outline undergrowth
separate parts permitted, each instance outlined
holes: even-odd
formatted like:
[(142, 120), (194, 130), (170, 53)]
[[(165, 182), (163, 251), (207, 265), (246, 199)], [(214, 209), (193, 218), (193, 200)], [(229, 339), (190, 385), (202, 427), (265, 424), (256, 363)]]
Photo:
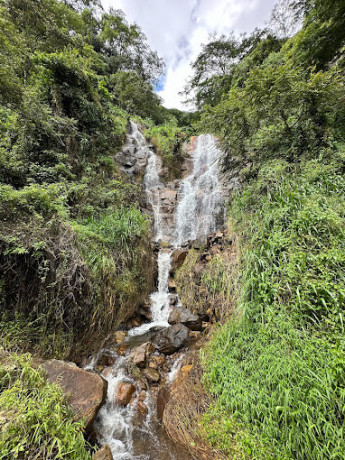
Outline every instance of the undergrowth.
[(87, 460), (92, 458), (91, 453), (87, 450), (83, 434), (83, 422), (73, 422), (73, 415), (70, 408), (65, 404), (65, 400), (61, 390), (57, 385), (47, 382), (44, 376), (43, 371), (32, 366), (32, 361), (29, 355), (3, 354), (0, 349), (0, 459), (22, 459), (31, 460), (40, 458), (48, 459), (73, 459), (78, 460), (83, 459)]
[[(240, 287), (237, 304), (241, 319), (232, 319), (215, 334), (204, 356), (205, 385), (217, 401), (214, 409), (218, 415), (237, 422), (249, 433), (249, 447), (253, 458), (292, 459), (343, 459), (345, 454), (344, 423), (345, 391), (345, 351), (343, 317), (345, 289), (345, 259), (344, 244), (345, 236), (344, 161), (342, 153), (334, 153), (332, 161), (329, 156), (295, 165), (281, 161), (264, 165), (257, 179), (249, 185), (234, 199), (229, 211), (231, 221), (241, 240), (241, 268), (238, 280)], [(228, 434), (220, 431), (218, 443), (226, 443)]]

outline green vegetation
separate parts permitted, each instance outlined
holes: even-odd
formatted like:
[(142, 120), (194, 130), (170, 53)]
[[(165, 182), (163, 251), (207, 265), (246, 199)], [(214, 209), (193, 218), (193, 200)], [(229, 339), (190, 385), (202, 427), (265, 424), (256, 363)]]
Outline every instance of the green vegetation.
[(73, 422), (73, 416), (70, 409), (65, 405), (65, 401), (61, 391), (58, 386), (48, 383), (45, 379), (41, 370), (33, 368), (30, 356), (10, 354), (12, 355), (2, 354), (0, 360), (0, 459), (34, 459), (38, 458), (51, 459), (92, 459), (91, 453), (85, 449), (85, 443), (82, 431), (83, 427), (83, 422)]
[[(163, 107), (152, 86), (163, 71), (163, 62), (148, 45), (144, 34), (138, 26), (129, 24), (121, 11), (104, 12), (97, 1), (75, 1), (63, 2), (58, 0), (30, 1), (0, 0), (1, 33), (0, 57), (0, 216), (3, 223), (0, 232), (0, 319), (9, 325), (25, 319), (33, 328), (28, 332), (27, 349), (61, 357), (76, 354), (75, 343), (82, 349), (92, 335), (94, 345), (97, 341), (97, 332), (102, 331), (102, 336), (128, 318), (151, 291), (153, 283), (153, 260), (148, 241), (149, 223), (139, 210), (140, 186), (134, 185), (122, 175), (113, 157), (125, 140), (128, 123), (131, 117), (138, 117), (150, 128), (153, 141), (171, 169), (179, 163), (181, 122), (190, 123), (188, 115), (179, 111), (171, 112)], [(166, 129), (157, 127), (157, 123), (165, 124)]]
[(190, 125), (193, 117), (183, 112), (165, 109), (152, 88), (164, 69), (163, 62), (149, 46), (144, 34), (136, 24), (129, 24), (121, 10), (103, 11), (98, 0), (0, 0), (0, 350), (6, 350), (4, 365), (0, 365), (0, 458), (68, 458), (83, 459), (92, 458), (85, 448), (81, 424), (74, 424), (59, 390), (46, 382), (41, 371), (34, 368), (30, 357), (21, 356), (25, 351), (44, 357), (78, 359), (96, 349), (109, 332), (115, 330), (135, 313), (154, 288), (154, 261), (149, 236), (150, 220), (140, 211), (141, 185), (130, 182), (113, 158), (125, 141), (130, 119), (138, 119), (149, 129), (158, 152), (167, 160), (168, 173), (179, 162), (184, 125)]
[[(239, 457), (283, 459), (343, 459), (345, 454), (344, 418), (345, 396), (344, 364), (345, 360), (344, 321), (345, 277), (344, 118), (344, 60), (345, 30), (343, 2), (313, 0), (290, 2), (294, 12), (303, 12), (303, 27), (293, 38), (275, 38), (274, 32), (256, 31), (252, 36), (239, 39), (223, 37), (208, 44), (194, 64), (195, 75), (190, 85), (201, 111), (201, 127), (220, 136), (225, 153), (223, 168), (227, 177), (239, 176), (243, 189), (231, 197), (228, 216), (229, 222), (240, 243), (240, 269), (229, 274), (225, 290), (234, 294), (235, 313), (214, 334), (211, 343), (203, 353), (204, 385), (216, 401), (204, 418), (207, 439), (232, 459), (232, 448)], [(202, 278), (208, 296), (223, 283), (218, 274), (205, 271)], [(219, 419), (229, 430), (219, 427)]]

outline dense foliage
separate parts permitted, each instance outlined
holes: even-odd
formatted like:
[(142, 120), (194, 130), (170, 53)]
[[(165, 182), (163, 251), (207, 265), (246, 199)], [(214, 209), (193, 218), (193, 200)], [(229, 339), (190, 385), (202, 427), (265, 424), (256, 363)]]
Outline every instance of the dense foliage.
[[(222, 62), (223, 75), (212, 70), (205, 80), (195, 79), (191, 82), (202, 110), (200, 127), (218, 135), (225, 151), (223, 170), (229, 176), (239, 176), (243, 189), (233, 197), (229, 206), (229, 221), (233, 230), (240, 239), (240, 270), (227, 278), (228, 290), (236, 295), (236, 312), (223, 328), (219, 328), (204, 355), (205, 385), (215, 399), (215, 404), (204, 419), (209, 440), (231, 457), (233, 443), (239, 447), (243, 457), (282, 459), (343, 459), (345, 454), (344, 423), (345, 391), (344, 371), (345, 355), (344, 330), (345, 263), (344, 142), (345, 138), (344, 121), (345, 112), (344, 71), (345, 22), (343, 2), (310, 0), (290, 2), (291, 14), (303, 14), (301, 29), (291, 38), (274, 35), (274, 29), (254, 33), (251, 47), (244, 48), (246, 38), (235, 43), (231, 37), (227, 44), (234, 44), (238, 52), (235, 58), (227, 53), (224, 36), (217, 46), (208, 44), (193, 66), (198, 72), (206, 51), (214, 54), (215, 59)], [(215, 419), (232, 429), (220, 429), (215, 437)], [(222, 47), (224, 62), (218, 57)]]

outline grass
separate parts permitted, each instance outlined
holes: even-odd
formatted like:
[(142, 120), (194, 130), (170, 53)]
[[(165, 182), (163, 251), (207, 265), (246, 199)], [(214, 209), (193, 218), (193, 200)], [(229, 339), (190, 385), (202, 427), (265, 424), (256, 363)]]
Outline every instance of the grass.
[[(205, 386), (217, 401), (212, 414), (240, 425), (248, 435), (244, 437), (253, 458), (290, 459), (342, 459), (345, 455), (344, 417), (345, 413), (345, 350), (343, 315), (345, 292), (345, 181), (343, 176), (344, 160), (340, 152), (331, 159), (315, 160), (292, 166), (282, 161), (263, 166), (258, 178), (245, 188), (234, 200), (229, 210), (230, 219), (241, 240), (241, 268), (237, 280), (239, 291), (236, 301), (239, 314), (216, 332), (203, 357), (205, 369)], [(219, 431), (219, 445), (228, 443), (228, 433)]]
[(40, 458), (49, 459), (79, 459), (91, 460), (92, 456), (85, 443), (82, 422), (73, 423), (73, 414), (66, 404), (61, 389), (57, 386), (47, 382), (42, 370), (32, 367), (32, 361), (29, 355), (4, 354), (0, 351), (0, 459), (22, 459), (31, 460)]

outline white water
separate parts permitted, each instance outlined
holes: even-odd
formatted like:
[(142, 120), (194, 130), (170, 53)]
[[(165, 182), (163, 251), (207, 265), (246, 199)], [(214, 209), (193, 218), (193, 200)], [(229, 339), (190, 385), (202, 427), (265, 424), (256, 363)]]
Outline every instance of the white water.
[[(129, 332), (128, 336), (139, 336), (155, 327), (167, 327), (170, 310), (169, 301), (169, 273), (171, 266), (171, 258), (173, 250), (190, 241), (205, 237), (210, 233), (216, 230), (217, 222), (217, 217), (221, 208), (222, 198), (221, 188), (218, 178), (218, 163), (220, 152), (217, 148), (213, 137), (209, 135), (199, 136), (193, 156), (193, 172), (181, 182), (179, 193), (179, 199), (175, 213), (175, 235), (172, 242), (165, 236), (171, 234), (164, 227), (161, 212), (160, 191), (164, 188), (159, 176), (160, 166), (160, 159), (148, 146), (136, 124), (132, 123), (128, 143), (136, 146), (141, 157), (145, 154), (147, 159), (147, 167), (143, 182), (148, 201), (151, 205), (154, 219), (154, 239), (157, 243), (164, 237), (171, 245), (171, 249), (160, 249), (158, 255), (158, 290), (151, 295), (151, 304), (152, 322), (133, 329)], [(135, 414), (135, 403), (131, 406), (122, 407), (113, 402), (118, 384), (123, 381), (130, 381), (124, 369), (129, 354), (127, 351), (126, 356), (118, 358), (110, 374), (104, 376), (108, 382), (108, 392), (106, 402), (98, 414), (95, 429), (100, 433), (99, 440), (101, 444), (109, 444), (115, 460), (161, 459), (159, 451), (153, 453), (152, 449), (159, 449), (159, 440), (155, 437), (152, 444), (155, 404), (154, 399), (148, 395), (145, 403), (149, 410), (145, 422), (139, 427), (134, 428), (133, 421)], [(134, 455), (134, 432), (137, 437), (139, 431), (139, 436), (144, 436), (145, 454)], [(173, 365), (167, 377), (169, 384), (173, 381), (179, 369), (182, 359), (182, 355)], [(175, 459), (174, 454), (167, 448), (164, 455), (165, 459)], [(87, 368), (92, 369), (98, 359), (94, 359)]]
[(111, 374), (102, 377), (108, 381), (108, 386), (106, 402), (101, 408), (98, 414), (94, 427), (97, 432), (101, 434), (99, 441), (102, 445), (108, 444), (112, 452), (114, 459), (129, 460), (134, 458), (131, 453), (132, 449), (132, 435), (133, 427), (132, 420), (134, 409), (130, 406), (123, 407), (114, 402), (118, 385), (124, 381), (132, 381), (125, 375), (124, 367), (126, 359), (123, 357), (118, 359), (112, 370)]
[(216, 230), (216, 226), (217, 216), (220, 212), (222, 208), (222, 192), (219, 177), (218, 163), (221, 151), (216, 146), (214, 137), (210, 135), (202, 135), (197, 138), (197, 145), (194, 153), (193, 164), (193, 172), (187, 178), (182, 181), (179, 192), (181, 196), (176, 213), (176, 233), (175, 246), (178, 247), (189, 241), (193, 241), (205, 237)]

